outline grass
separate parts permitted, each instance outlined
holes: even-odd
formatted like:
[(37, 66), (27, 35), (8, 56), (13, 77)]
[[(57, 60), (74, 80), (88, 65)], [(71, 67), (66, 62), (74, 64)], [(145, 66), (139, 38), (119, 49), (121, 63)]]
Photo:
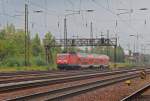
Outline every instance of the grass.
[[(6, 67), (2, 66), (4, 67), (1, 66), (0, 68), (0, 72), (8, 72), (23, 71), (40, 71), (53, 70), (57, 70), (57, 65), (55, 64), (50, 64), (52, 65), (44, 66), (30, 66), (24, 67), (26, 66), (18, 67)], [(133, 64), (125, 63), (116, 63), (116, 68), (131, 67), (135, 66)], [(112, 68), (114, 68), (114, 63), (110, 63), (110, 68), (114, 69)]]
[[(130, 68), (134, 66), (133, 64), (125, 63), (116, 63), (116, 68), (117, 68), (130, 67)], [(114, 63), (110, 63), (110, 68), (114, 68), (115, 63), (114, 65)]]
[(18, 67), (2, 67), (1, 65), (0, 69), (0, 72), (9, 72), (22, 71), (40, 71), (53, 70), (57, 70), (57, 68), (55, 64), (47, 66), (30, 66), (24, 67), (26, 66)]

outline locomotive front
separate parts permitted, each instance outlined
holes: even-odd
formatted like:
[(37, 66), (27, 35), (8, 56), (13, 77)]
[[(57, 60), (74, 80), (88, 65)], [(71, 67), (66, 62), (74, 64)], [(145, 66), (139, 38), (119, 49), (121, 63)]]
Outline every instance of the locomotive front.
[(64, 69), (68, 66), (69, 58), (69, 54), (57, 54), (57, 58), (56, 63), (57, 61), (57, 67), (60, 69)]

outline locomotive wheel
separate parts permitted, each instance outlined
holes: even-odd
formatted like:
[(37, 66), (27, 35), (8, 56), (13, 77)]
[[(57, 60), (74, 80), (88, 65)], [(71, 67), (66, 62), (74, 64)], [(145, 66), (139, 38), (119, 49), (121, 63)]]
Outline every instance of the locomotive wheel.
[(92, 64), (90, 67), (89, 65), (89, 69), (93, 69), (93, 68)]
[(102, 65), (100, 65), (100, 70), (104, 70), (106, 68)]

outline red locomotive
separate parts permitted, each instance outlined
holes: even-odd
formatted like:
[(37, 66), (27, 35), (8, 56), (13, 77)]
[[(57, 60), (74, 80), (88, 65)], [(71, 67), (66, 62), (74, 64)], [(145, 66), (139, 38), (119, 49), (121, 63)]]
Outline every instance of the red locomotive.
[(110, 58), (106, 55), (91, 54), (81, 53), (60, 53), (62, 54), (57, 54), (57, 65), (59, 69), (72, 69), (87, 68), (94, 68), (92, 67), (107, 68), (109, 66), (109, 62)]

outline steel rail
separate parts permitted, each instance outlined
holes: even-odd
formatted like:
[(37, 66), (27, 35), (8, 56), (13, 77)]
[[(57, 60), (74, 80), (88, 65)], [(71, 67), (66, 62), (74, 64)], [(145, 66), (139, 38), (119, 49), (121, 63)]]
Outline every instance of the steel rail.
[[(32, 76), (47, 75), (49, 74), (53, 75), (51, 74), (62, 74), (67, 72), (68, 74), (68, 71), (67, 70), (63, 70), (61, 71), (24, 71), (16, 72), (4, 73), (0, 73), (0, 79), (7, 79), (16, 77), (20, 77), (29, 76), (27, 77)], [(142, 67), (143, 68), (139, 67), (141, 68), (124, 68), (126, 69), (122, 68), (124, 69), (120, 68), (122, 69), (113, 70), (109, 69), (110, 70), (106, 70), (92, 69), (93, 70), (89, 69), (84, 70), (86, 69), (84, 69), (79, 71), (80, 70), (69, 70), (69, 73), (74, 73), (78, 72), (76, 73), (83, 72), (94, 72), (92, 71), (102, 72), (117, 71), (125, 70), (140, 69), (145, 69)]]
[[(27, 81), (34, 80), (48, 79), (53, 78), (57, 78), (61, 77), (72, 76), (84, 74), (100, 73), (108, 72), (123, 71), (127, 72), (127, 70), (133, 70), (133, 71), (136, 69), (124, 69), (126, 70), (122, 69), (124, 70), (120, 70), (106, 71), (98, 71), (92, 70), (88, 71), (90, 70), (86, 71), (88, 70), (84, 71), (79, 72), (81, 71), (78, 72), (76, 71), (67, 72), (66, 74), (66, 72), (50, 74), (48, 73), (44, 74), (46, 73), (42, 74), (34, 75), (27, 75), (25, 78), (24, 75), (22, 79), (21, 77), (23, 76), (19, 77), (21, 76), (14, 76), (16, 77), (11, 76), (11, 78), (7, 77), (9, 78), (1, 78), (0, 76), (0, 84), (8, 83), (15, 82)], [(19, 78), (16, 78), (17, 77)]]
[[(4, 77), (5, 78), (6, 77), (7, 78), (8, 77), (18, 76), (19, 77), (19, 76), (25, 76), (25, 75), (40, 75), (40, 74), (45, 74), (45, 73), (56, 73), (57, 74), (66, 72), (67, 70), (61, 70), (61, 71), (19, 71), (19, 72), (5, 72), (5, 73), (2, 73), (0, 72), (0, 78)], [(79, 70), (69, 70), (69, 72), (79, 72)], [(127, 69), (123, 69), (123, 70), (132, 70), (127, 68)], [(83, 69), (82, 72), (87, 71), (87, 69), (86, 70)], [(97, 69), (93, 69), (92, 71), (94, 70), (97, 70)], [(136, 68), (132, 68), (132, 69), (136, 69)], [(102, 70), (102, 71), (106, 71), (106, 70)], [(91, 72), (91, 69), (90, 69)], [(141, 69), (142, 69), (142, 68)], [(89, 70), (89, 69), (88, 70)], [(122, 70), (122, 69), (121, 69)]]
[[(24, 71), (14, 72), (10, 72), (0, 73), (0, 78), (5, 77), (3, 78), (7, 77), (5, 78), (10, 77), (16, 76), (17, 77), (29, 75), (35, 75), (48, 74), (50, 73), (55, 74), (59, 74), (67, 72), (65, 71), (67, 70), (62, 70), (60, 71)], [(78, 70), (69, 70), (69, 73), (80, 72)], [(81, 72), (88, 72), (88, 70), (82, 70)], [(90, 71), (92, 71), (96, 70), (94, 69), (92, 70)]]
[(0, 79), (9, 79), (19, 77), (17, 78), (22, 77), (26, 77), (24, 76), (28, 77), (35, 76), (48, 75), (52, 75), (52, 77), (57, 77), (54, 75), (60, 75), (71, 74), (75, 73), (74, 74), (76, 73), (79, 74), (83, 73), (82, 74), (86, 73), (84, 74), (88, 73), (95, 72), (107, 72), (112, 70), (101, 70), (103, 71), (97, 70), (84, 70), (80, 71), (76, 70), (71, 70), (67, 71), (52, 71), (54, 72), (50, 71), (45, 72), (47, 71), (40, 71), (42, 72), (39, 71), (35, 73), (34, 71), (33, 74), (30, 72), (25, 72), (24, 74), (24, 71), (22, 75), (22, 72), (19, 72), (15, 74), (13, 73), (8, 73), (7, 76), (4, 72), (4, 76), (2, 72), (2, 75), (0, 72)]
[(148, 83), (148, 84), (141, 88), (137, 90), (128, 96), (122, 99), (121, 101), (130, 101), (135, 98), (139, 95), (143, 93), (147, 90), (150, 89), (150, 83)]
[[(9, 78), (4, 78), (0, 79), (0, 84), (8, 83), (15, 82), (28, 81), (35, 80), (48, 79), (53, 78), (57, 78), (69, 76), (81, 75), (82, 73), (82, 75), (85, 74), (98, 73), (102, 73), (102, 71), (84, 71), (80, 72), (70, 72), (72, 73), (69, 72), (65, 73), (67, 72), (62, 73), (50, 74), (46, 73), (48, 74), (31, 75), (27, 75), (27, 77), (20, 78), (23, 76), (20, 77), (19, 75), (19, 77), (17, 76)], [(19, 78), (16, 78), (17, 77)]]
[(131, 79), (135, 78), (139, 76), (138, 73), (133, 73), (135, 74), (130, 74), (116, 77), (105, 79), (99, 81), (99, 80), (89, 83), (87, 83), (79, 85), (68, 87), (59, 88), (54, 90), (52, 90), (42, 93), (38, 93), (30, 95), (21, 96), (14, 98), (5, 100), (8, 101), (30, 101), (35, 100), (35, 99), (40, 97), (44, 97), (43, 100), (46, 101), (59, 101), (61, 98), (61, 100), (65, 98), (80, 94), (86, 92), (97, 89), (98, 88), (99, 88), (110, 85), (121, 82), (125, 80)]
[[(31, 75), (35, 76), (39, 75), (43, 74), (41, 75), (46, 74), (51, 74), (49, 73), (55, 74), (59, 74), (67, 72), (65, 71), (19, 71), (21, 72), (16, 72), (4, 73), (0, 73), (0, 78), (7, 78), (11, 77), (9, 78), (16, 76), (14, 77), (28, 76), (33, 76)], [(79, 71), (69, 71), (70, 73), (77, 72)], [(83, 72), (84, 72), (84, 71), (83, 70)]]
[(52, 84), (61, 83), (70, 82), (74, 81), (87, 79), (92, 78), (103, 76), (107, 76), (112, 75), (123, 73), (137, 71), (141, 71), (138, 69), (136, 70), (135, 68), (134, 70), (118, 71), (113, 72), (99, 73), (94, 73), (88, 74), (78, 75), (67, 77), (58, 78), (48, 79), (36, 80), (30, 81), (26, 81), (14, 83), (0, 84), (0, 92), (4, 92), (9, 91), (17, 90), (25, 88), (33, 87), (44, 86)]

